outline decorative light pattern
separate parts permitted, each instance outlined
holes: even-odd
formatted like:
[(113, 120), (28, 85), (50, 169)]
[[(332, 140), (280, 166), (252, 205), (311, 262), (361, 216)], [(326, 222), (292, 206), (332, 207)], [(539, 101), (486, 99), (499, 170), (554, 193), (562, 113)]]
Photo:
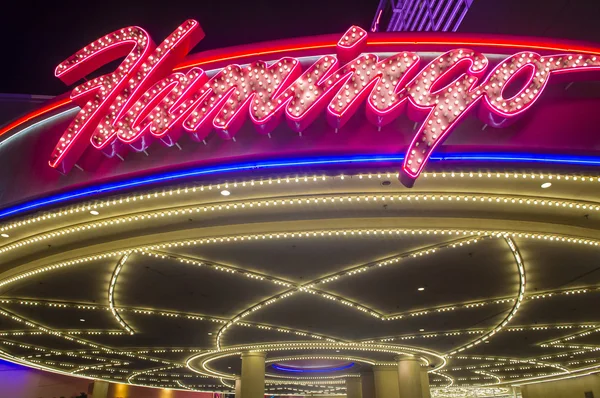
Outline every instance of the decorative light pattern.
[[(378, 339), (378, 341), (385, 342), (389, 342), (397, 340), (405, 340), (426, 339), (441, 338), (453, 336), (486, 334), (487, 329), (462, 329), (460, 330), (437, 331), (431, 332), (425, 332), (417, 334), (407, 334), (403, 335), (386, 337)], [(599, 326), (596, 324), (549, 324), (547, 325), (528, 325), (509, 327), (504, 328), (501, 332), (523, 332), (555, 330), (563, 330), (579, 328), (584, 329), (592, 329)], [(366, 343), (373, 343), (375, 340), (370, 339), (362, 341)]]
[(362, 52), (362, 50), (367, 40), (367, 32), (363, 29), (357, 26), (351, 26), (346, 32), (339, 40), (337, 44), (338, 49), (344, 49), (348, 54), (339, 54), (345, 59), (350, 59), (355, 57)]
[(223, 69), (204, 85), (196, 95), (198, 99), (190, 114), (183, 123), (183, 127), (192, 134), (193, 139), (202, 141), (215, 127), (224, 139), (232, 139), (243, 123), (245, 118), (245, 108), (249, 109), (251, 118), (262, 133), (269, 133), (275, 127), (282, 109), (289, 98), (289, 94), (282, 93), (282, 89), (300, 75), (300, 65), (297, 59), (289, 58), (283, 58), (269, 66), (264, 62), (260, 61), (252, 63), (246, 66), (231, 65)]
[(526, 283), (525, 268), (520, 254), (516, 245), (511, 237), (507, 233), (504, 237), (516, 261), (519, 274), (519, 286), (517, 299), (512, 309), (506, 318), (497, 326), (491, 331), (482, 337), (475, 340), (455, 350), (446, 355), (453, 355), (475, 346), (487, 340), (503, 329), (512, 319), (518, 311), (523, 300), (524, 299)]
[[(83, 102), (82, 109), (61, 138), (51, 157), (50, 165), (66, 173), (85, 149), (85, 141), (91, 136), (91, 142), (97, 149), (103, 149), (113, 142), (120, 118), (139, 97), (157, 80), (169, 73), (175, 65), (181, 61), (189, 49), (199, 42), (204, 35), (197, 21), (189, 20), (181, 25), (155, 49), (148, 35), (142, 29), (133, 27), (122, 29), (94, 42), (80, 51), (57, 67), (56, 75), (67, 83), (76, 81), (110, 61), (122, 55), (123, 45), (116, 46), (112, 41), (128, 43), (135, 40), (134, 49), (118, 68), (116, 72), (98, 77), (75, 88), (71, 95), (72, 99)], [(111, 156), (118, 154), (119, 148), (104, 149)]]
[(112, 367), (125, 365), (129, 365), (129, 363), (127, 362), (117, 362), (115, 363), (105, 364), (86, 366), (75, 369), (72, 373), (86, 372), (86, 371), (94, 369), (103, 369), (107, 367)]
[(166, 259), (173, 259), (181, 263), (205, 267), (219, 271), (236, 274), (240, 274), (250, 279), (261, 281), (265, 280), (284, 287), (291, 287), (295, 284), (286, 280), (268, 275), (246, 270), (241, 268), (198, 259), (188, 256), (157, 251), (150, 251), (146, 252), (143, 251), (139, 253), (141, 254), (149, 255)]
[[(506, 358), (490, 356), (471, 356), (462, 355), (458, 356), (446, 356), (447, 360), (466, 360), (487, 361), (497, 363), (493, 366), (499, 366), (524, 364), (531, 365), (541, 368), (549, 367), (554, 368), (563, 373), (569, 373), (569, 370), (564, 367), (557, 364), (550, 363), (544, 362), (540, 360), (528, 359), (522, 359)], [(478, 365), (479, 368), (489, 368), (493, 365), (485, 366), (487, 365)]]
[(507, 398), (512, 397), (512, 393), (511, 389), (504, 387), (446, 387), (442, 388), (431, 388), (431, 396), (434, 398), (472, 398), (490, 396), (501, 398), (503, 397)]
[[(391, 235), (436, 235), (491, 236), (502, 237), (509, 236), (567, 242), (599, 246), (600, 242), (589, 239), (548, 234), (534, 234), (519, 232), (509, 233), (502, 231), (458, 230), (445, 230), (441, 229), (425, 230), (393, 229), (366, 229), (364, 230), (331, 230), (296, 232), (288, 233), (288, 232), (264, 234), (230, 236), (189, 240), (156, 245), (144, 246), (133, 248), (123, 251), (112, 252), (76, 259), (47, 266), (0, 281), (0, 287), (21, 279), (59, 268), (105, 258), (121, 255), (132, 252), (153, 251), (173, 247), (208, 244), (220, 242), (224, 243), (248, 240), (271, 239), (302, 238), (334, 236), (347, 237), (373, 236), (372, 237)], [(266, 306), (272, 302), (265, 302)]]
[[(459, 49), (445, 53), (431, 62), (411, 83), (404, 95), (409, 97), (414, 106), (414, 110), (409, 110), (409, 117), (412, 111), (417, 114), (413, 118), (420, 119), (425, 114), (425, 120), (410, 144), (403, 167), (403, 172), (411, 178), (415, 178), (419, 175), (431, 153), (445, 138), (453, 128), (454, 124), (460, 120), (477, 101), (481, 95), (481, 91), (477, 92), (476, 87), (478, 80), (486, 70), (488, 62), (485, 56), (467, 49)], [(455, 75), (459, 76), (452, 79)]]
[[(217, 348), (221, 349), (221, 341), (225, 333), (230, 326), (235, 324), (245, 317), (267, 305), (272, 304), (278, 300), (288, 297), (297, 292), (303, 292), (320, 296), (326, 299), (337, 302), (354, 309), (361, 311), (379, 319), (387, 319), (384, 315), (366, 306), (336, 295), (312, 288), (317, 284), (339, 279), (340, 275), (352, 275), (356, 273), (365, 271), (371, 267), (380, 267), (390, 264), (397, 263), (400, 259), (410, 257), (416, 257), (435, 252), (435, 248), (429, 248), (424, 249), (402, 254), (398, 256), (394, 256), (378, 262), (360, 266), (345, 270), (338, 275), (329, 276), (304, 283), (303, 285), (294, 285), (294, 289), (287, 291), (283, 294), (280, 293), (245, 310), (221, 328), (217, 336)], [(433, 247), (455, 247), (464, 243), (469, 244), (473, 241), (475, 242), (478, 240), (469, 238), (449, 244), (445, 243)], [(321, 338), (317, 335), (312, 335), (313, 338)], [(336, 341), (333, 339), (326, 339), (330, 341)]]
[(126, 262), (130, 254), (127, 253), (122, 256), (114, 270), (110, 283), (108, 293), (108, 297), (109, 307), (111, 312), (113, 316), (118, 322), (124, 330), (125, 329), (131, 336), (135, 332), (128, 326), (119, 314), (118, 314), (114, 304), (114, 291), (119, 274), (122, 268)]
[(141, 355), (137, 355), (132, 352), (126, 351), (116, 350), (79, 338), (73, 337), (70, 335), (48, 328), (4, 310), (0, 310), (0, 315), (7, 317), (17, 322), (22, 323), (27, 326), (36, 329), (44, 334), (60, 338), (79, 344), (89, 347), (99, 352), (103, 352), (109, 354), (113, 354), (129, 356), (144, 360), (156, 362), (161, 362), (166, 364), (170, 364), (173, 362)]
[[(416, 356), (428, 366), (432, 357), (437, 362), (432, 370), (435, 371), (443, 368), (446, 364), (446, 359), (442, 356), (430, 350), (419, 349), (419, 348), (394, 345), (354, 343), (350, 342), (346, 343), (320, 342), (304, 342), (303, 341), (290, 343), (270, 343), (228, 347), (193, 356), (187, 359), (186, 365), (190, 370), (208, 376), (232, 379), (236, 376), (214, 370), (208, 367), (209, 362), (231, 356), (238, 355), (247, 350), (251, 351), (272, 352), (270, 351), (321, 350), (359, 351), (372, 352), (377, 352), (400, 355)], [(315, 377), (305, 377), (310, 380), (327, 379), (338, 377), (344, 377), (347, 375), (335, 375), (337, 376)], [(200, 362), (198, 367), (192, 364), (198, 359)], [(280, 378), (286, 378), (291, 377), (286, 375), (279, 375)]]
[(187, 73), (175, 73), (158, 82), (143, 95), (132, 107), (118, 124), (117, 136), (124, 144), (129, 144), (131, 148), (139, 152), (145, 150), (157, 137), (166, 145), (171, 146), (177, 141), (178, 133), (172, 128), (188, 115), (197, 99), (193, 98), (180, 101), (186, 94), (202, 85), (207, 80), (203, 70), (193, 68)]
[[(521, 231), (517, 232), (497, 231), (486, 231), (468, 230), (466, 236), (463, 230), (459, 230), (457, 236), (464, 236), (464, 238), (460, 239), (462, 244), (474, 243), (478, 241), (486, 238), (488, 233), (492, 236), (498, 238), (502, 238), (508, 234), (512, 236), (519, 236), (525, 238), (529, 238), (542, 239), (550, 241), (557, 241), (582, 243), (589, 245), (598, 245), (593, 239), (588, 239), (581, 237), (572, 237), (548, 234), (528, 233)], [(539, 299), (552, 297), (556, 297), (558, 294), (567, 296), (568, 295), (586, 294), (597, 291), (592, 287), (587, 287), (585, 288), (571, 289), (563, 291), (544, 292), (540, 292), (530, 295), (525, 295), (523, 300), (530, 299)], [(521, 326), (507, 327), (502, 331), (511, 332), (517, 332), (525, 329), (530, 330), (547, 330), (549, 327), (559, 329), (570, 329), (578, 327), (589, 329), (594, 328), (595, 325), (575, 325), (551, 325), (529, 326)], [(298, 236), (307, 237), (336, 236), (345, 236), (341, 234), (331, 234), (335, 231), (328, 231), (323, 231), (304, 231)], [(148, 247), (143, 247), (139, 248), (129, 248), (121, 253), (126, 253), (132, 250), (139, 254), (160, 255), (158, 256), (168, 255), (163, 252), (164, 247), (159, 249), (153, 249), (155, 252), (145, 251)], [(354, 230), (355, 236), (359, 236), (361, 235), (365, 237), (372, 234), (388, 233), (390, 231), (383, 229), (376, 230), (372, 229), (366, 229), (364, 230)], [(223, 242), (224, 243), (228, 241), (232, 242), (236, 241), (233, 236), (224, 237), (219, 237), (209, 238), (202, 243), (193, 243), (196, 244), (212, 243)], [(353, 277), (359, 275), (364, 271), (364, 265), (360, 265), (345, 271), (349, 277)], [(249, 235), (244, 238), (246, 239), (256, 240), (269, 239), (277, 239), (274, 232), (273, 234), (263, 234), (255, 236)], [(231, 271), (238, 270), (240, 275), (252, 279), (261, 280), (261, 278), (265, 277), (259, 274), (245, 275), (244, 269), (237, 269), (234, 267), (228, 267)], [(490, 304), (495, 303), (515, 303), (515, 298), (499, 298), (497, 299), (489, 300)], [(39, 305), (46, 305), (51, 306), (52, 303), (37, 302), (33, 300), (28, 301), (26, 300), (18, 303), (22, 305), (30, 305), (34, 306)], [(83, 333), (87, 333), (94, 334), (94, 331), (61, 331), (58, 333), (77, 335)], [(428, 230), (414, 230), (407, 232), (410, 234), (424, 234), (428, 233), (433, 234), (434, 229)], [(227, 266), (222, 267), (218, 264), (209, 264), (210, 267), (218, 271), (229, 272), (225, 269)], [(473, 176), (469, 176), (469, 173), (457, 173), (450, 178), (463, 177), (472, 178), (477, 177), (477, 173)], [(378, 200), (390, 200), (391, 195), (382, 195), (383, 199), (377, 195), (373, 195), (373, 201)], [(454, 305), (451, 305), (434, 309), (441, 311), (451, 311)], [(507, 177), (503, 175), (500, 177), (505, 178), (530, 178), (529, 174), (525, 177), (520, 174), (516, 177), (511, 174)], [(414, 200), (415, 196), (411, 195), (414, 201), (422, 201), (431, 199), (424, 199), (427, 194), (423, 195), (415, 195), (420, 198)], [(465, 308), (477, 308), (478, 303), (462, 303), (465, 304)], [(66, 305), (67, 306), (72, 305), (72, 303), (56, 303), (55, 307), (59, 309)], [(487, 370), (478, 370), (476, 371), (485, 373), (495, 371), (495, 368), (483, 368)], [(311, 286), (305, 289), (307, 293), (319, 292)], [(111, 368), (111, 366), (94, 366), (94, 369)], [(159, 315), (158, 311), (149, 309), (138, 309), (141, 311), (155, 311), (154, 314)], [(565, 354), (562, 353), (555, 356), (552, 356), (558, 359), (564, 358)], [(430, 338), (434, 333), (423, 334), (423, 338)], [(263, 207), (267, 205), (265, 203), (269, 203), (269, 205), (273, 205), (270, 199), (263, 202)], [(320, 203), (318, 197), (310, 197), (311, 201), (316, 199), (315, 203)], [(240, 321), (239, 326), (246, 326), (250, 323)], [(183, 241), (183, 245), (191, 244), (193, 240)], [(331, 276), (323, 277), (323, 283), (326, 283)], [(55, 366), (56, 362), (41, 362), (46, 363), (51, 366)], [(431, 251), (429, 252), (423, 251), (423, 254), (432, 253), (435, 251), (431, 249), (426, 249)], [(175, 314), (169, 314), (165, 311), (164, 316), (175, 316)], [(101, 308), (106, 310), (106, 306), (97, 306), (96, 310)], [(237, 235), (238, 240), (244, 240), (241, 235)], [(419, 316), (421, 311), (415, 311), (415, 316)], [(331, 198), (327, 197), (322, 203), (324, 204)], [(518, 375), (511, 375), (510, 378), (518, 378)], [(561, 344), (555, 344), (556, 348), (561, 348)], [(483, 177), (492, 178), (484, 173), (483, 172)], [(275, 179), (268, 184), (276, 184)], [(31, 333), (43, 333), (38, 331), (31, 331)], [(454, 197), (451, 193), (445, 197)], [(19, 299), (1, 299), (4, 300), (21, 300)], [(438, 229), (436, 233), (441, 234), (441, 230)], [(362, 342), (370, 345), (373, 342)], [(487, 377), (493, 377), (490, 375), (481, 374)], [(555, 200), (553, 199), (544, 199), (540, 198), (540, 200)], [(30, 276), (37, 275), (37, 272), (30, 275)], [(119, 311), (121, 310), (115, 307), (115, 311)], [(221, 320), (221, 324), (227, 321), (225, 320)], [(580, 348), (581, 352), (585, 350), (585, 348)], [(440, 197), (445, 195), (435, 194)], [(408, 200), (405, 195), (403, 200)], [(321, 182), (321, 176), (317, 179)], [(340, 274), (340, 276), (345, 276), (346, 274)], [(263, 182), (267, 185), (267, 180)], [(84, 306), (86, 304), (82, 303), (80, 305)], [(477, 331), (478, 335), (482, 331)], [(29, 358), (33, 360), (38, 360), (34, 358)], [(367, 179), (366, 174), (363, 178)], [(370, 196), (366, 195), (371, 201)], [(304, 177), (299, 179), (303, 181)], [(469, 202), (465, 199), (465, 203)], [(569, 206), (561, 206), (565, 208)], [(401, 233), (405, 233), (403, 229)], [(446, 234), (450, 231), (446, 230)], [(499, 300), (507, 300), (501, 302)], [(474, 305), (471, 307), (466, 305)], [(90, 310), (93, 308), (85, 308)], [(277, 329), (272, 329), (279, 331), (278, 327)], [(572, 348), (576, 348), (573, 344)], [(177, 381), (173, 380), (173, 384)], [(130, 309), (122, 309), (125, 310), (132, 310)], [(495, 203), (502, 202), (502, 200)], [(106, 376), (99, 376), (104, 378)], [(594, 210), (591, 206), (590, 209)], [(198, 261), (196, 260), (190, 260), (191, 261)], [(84, 370), (82, 373), (86, 373)], [(311, 180), (310, 176), (308, 179)], [(224, 269), (219, 269), (220, 267)], [(345, 231), (349, 232), (350, 230)]]
[(23, 248), (29, 245), (44, 241), (49, 241), (69, 234), (93, 233), (101, 229), (121, 226), (127, 224), (146, 222), (155, 219), (160, 221), (164, 218), (181, 217), (186, 220), (190, 214), (221, 212), (236, 212), (258, 210), (263, 207), (274, 206), (295, 206), (310, 205), (333, 206), (371, 203), (375, 206), (378, 202), (391, 203), (407, 203), (424, 205), (433, 202), (457, 202), (491, 204), (497, 204), (503, 206), (543, 206), (549, 208), (566, 208), (576, 210), (600, 211), (600, 203), (586, 201), (560, 200), (542, 197), (484, 194), (451, 194), (420, 193), (418, 194), (382, 194), (328, 195), (301, 197), (289, 197), (285, 199), (270, 199), (228, 202), (199, 206), (195, 205), (157, 210), (141, 213), (137, 212), (98, 220), (85, 223), (79, 223), (39, 234), (34, 234), (12, 242), (0, 247), (0, 254)]
[[(238, 189), (245, 188), (265, 188), (276, 184), (280, 185), (294, 183), (310, 184), (357, 178), (366, 180), (399, 177), (398, 173), (387, 172), (352, 175), (336, 175), (332, 176), (316, 175), (292, 176), (234, 182), (225, 182), (221, 184), (178, 187), (156, 191), (121, 196), (79, 204), (55, 210), (51, 210), (40, 215), (27, 216), (17, 221), (10, 221), (0, 226), (0, 232), (7, 231), (16, 231), (31, 224), (52, 222), (57, 218), (104, 208), (120, 207), (133, 205), (140, 201), (150, 202), (159, 200), (169, 196), (189, 196), (215, 189), (234, 187)], [(558, 180), (564, 182), (592, 183), (600, 181), (600, 176), (595, 176), (515, 172), (491, 172), (487, 171), (427, 173), (423, 173), (422, 178), (445, 179), (465, 178), (474, 179), (512, 179), (535, 180), (539, 179)], [(571, 207), (578, 205), (583, 209), (587, 208), (594, 209), (593, 203), (589, 203), (573, 201), (559, 201), (561, 207)], [(510, 200), (514, 199), (522, 204), (519, 200), (527, 197), (505, 195), (504, 197)], [(542, 200), (546, 200), (544, 206), (548, 204), (551, 198), (539, 198), (538, 204), (542, 204)], [(493, 195), (490, 197), (503, 197), (500, 195)], [(531, 201), (525, 204), (537, 204)], [(557, 206), (554, 201), (552, 205)], [(465, 194), (455, 193), (459, 195)]]
[[(122, 55), (123, 48), (134, 46), (116, 71), (110, 74), (97, 77), (75, 88), (71, 94), (72, 99), (82, 103), (81, 110), (60, 139), (51, 157), (51, 166), (57, 167), (69, 151), (83, 152), (81, 145), (78, 141), (87, 141), (101, 118), (102, 102), (111, 103), (126, 85), (130, 71), (136, 71), (153, 48), (153, 44), (148, 34), (140, 28), (130, 27), (112, 33), (88, 45), (57, 66), (55, 75), (68, 84), (73, 83), (94, 70), (90, 61), (97, 60), (108, 62)], [(67, 166), (65, 172), (71, 167)], [(91, 96), (93, 99), (87, 102)]]
[[(119, 144), (130, 144), (135, 150), (144, 150), (149, 143), (143, 132), (154, 133), (168, 145), (173, 145), (180, 133), (173, 130), (179, 122), (197, 140), (203, 140), (214, 126), (224, 139), (232, 139), (243, 122), (244, 109), (249, 109), (254, 123), (265, 133), (269, 133), (275, 126), (284, 108), (291, 127), (300, 133), (315, 120), (319, 112), (327, 108), (330, 121), (336, 129), (343, 126), (362, 100), (369, 98), (367, 111), (378, 126), (388, 123), (401, 113), (408, 99), (411, 105), (407, 113), (418, 121), (426, 119), (411, 141), (401, 170), (403, 183), (409, 187), (422, 171), (433, 150), (448, 136), (457, 122), (484, 97), (484, 106), (480, 111), (481, 118), (500, 127), (504, 122), (494, 122), (494, 115), (510, 120), (528, 109), (541, 94), (551, 73), (598, 70), (600, 63), (596, 56), (578, 53), (547, 56), (524, 52), (513, 55), (492, 70), (484, 82), (478, 85), (489, 67), (486, 57), (469, 49), (456, 49), (440, 55), (418, 73), (419, 57), (413, 53), (400, 53), (380, 62), (376, 55), (359, 53), (367, 40), (367, 31), (352, 26), (336, 45), (338, 56), (329, 55), (320, 58), (300, 76), (298, 59), (286, 58), (269, 66), (263, 62), (255, 62), (247, 66), (228, 65), (207, 82), (202, 69), (192, 68), (187, 75), (172, 69), (203, 36), (197, 21), (187, 20), (150, 55), (153, 48), (147, 36), (114, 72), (91, 81), (89, 85), (78, 86), (72, 93), (73, 99), (78, 98), (79, 91), (87, 90), (96, 95), (83, 108), (59, 142), (49, 164), (66, 172), (81, 155), (90, 134), (92, 145), (111, 156), (121, 156), (123, 149)], [(121, 55), (122, 46), (116, 46), (113, 52), (104, 51), (103, 38), (91, 44), (93, 65), (87, 58), (90, 48), (85, 48), (57, 67), (57, 75), (67, 81), (76, 80)], [(526, 75), (530, 77), (516, 95), (505, 99), (505, 88), (512, 85), (514, 76)], [(111, 49), (112, 40), (124, 40), (116, 31), (106, 38)], [(120, 33), (135, 31), (141, 35), (136, 28), (129, 28)], [(68, 79), (62, 69), (69, 70)]]
[(582, 332), (578, 332), (568, 336), (556, 339), (546, 342), (545, 341), (545, 345), (552, 346), (554, 345), (567, 343), (567, 342), (578, 338), (587, 336), (591, 334), (600, 332), (600, 327), (591, 330), (587, 330)]

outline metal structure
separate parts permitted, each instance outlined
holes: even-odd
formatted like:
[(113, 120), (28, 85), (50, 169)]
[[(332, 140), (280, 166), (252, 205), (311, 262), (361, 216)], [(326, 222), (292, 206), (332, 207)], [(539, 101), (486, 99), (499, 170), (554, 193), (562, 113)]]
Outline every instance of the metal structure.
[(371, 28), (371, 32), (384, 31), (392, 32), (407, 31), (456, 31), (459, 27), (474, 0), (380, 0)]

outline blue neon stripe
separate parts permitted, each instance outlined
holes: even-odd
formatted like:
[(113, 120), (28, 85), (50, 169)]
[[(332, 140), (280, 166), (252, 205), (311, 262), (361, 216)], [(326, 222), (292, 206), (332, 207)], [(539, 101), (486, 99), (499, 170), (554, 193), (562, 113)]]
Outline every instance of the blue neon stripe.
[[(88, 187), (31, 201), (4, 209), (0, 211), (0, 219), (52, 205), (96, 195), (116, 192), (124, 189), (147, 186), (152, 184), (170, 182), (192, 177), (253, 170), (263, 170), (303, 166), (355, 164), (367, 164), (387, 162), (394, 162), (401, 163), (404, 159), (404, 155), (366, 155), (362, 156), (330, 157), (321, 157), (297, 159), (286, 159), (234, 164), (220, 166), (190, 169), (153, 175)], [(431, 156), (431, 161), (458, 161), (534, 163), (569, 165), (600, 166), (600, 157), (588, 156), (570, 156), (509, 153), (452, 153)]]
[(464, 154), (457, 153), (453, 154), (448, 154), (432, 156), (431, 159), (435, 161), (481, 161), (504, 162), (524, 162), (543, 163), (556, 164), (573, 165), (600, 166), (600, 157), (590, 156), (571, 156), (549, 155), (524, 154), (516, 153), (466, 153)]
[(351, 363), (340, 367), (334, 368), (313, 368), (315, 369), (307, 368), (297, 368), (284, 366), (273, 364), (272, 367), (278, 370), (287, 372), (306, 373), (317, 373), (328, 372), (341, 371), (349, 368), (355, 365), (354, 361)]

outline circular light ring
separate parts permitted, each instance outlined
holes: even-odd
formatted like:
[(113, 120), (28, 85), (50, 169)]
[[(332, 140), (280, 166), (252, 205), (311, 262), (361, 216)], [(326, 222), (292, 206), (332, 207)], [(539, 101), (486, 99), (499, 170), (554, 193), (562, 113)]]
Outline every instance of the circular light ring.
[[(511, 236), (530, 238), (541, 239), (552, 241), (556, 241), (571, 242), (589, 245), (598, 245), (598, 241), (576, 238), (570, 236), (549, 234), (527, 233), (521, 232), (501, 232), (503, 233), (507, 233)], [(35, 272), (29, 274), (29, 276), (35, 274)], [(116, 255), (118, 254), (113, 252), (112, 255)], [(119, 252), (122, 254), (124, 252)]]
[[(333, 236), (348, 237), (375, 237), (389, 235), (403, 236), (430, 235), (466, 236), (481, 236), (509, 234), (512, 232), (487, 230), (469, 230), (458, 228), (407, 229), (397, 228), (370, 228), (358, 229), (353, 228), (349, 229), (307, 230), (295, 232), (286, 231), (280, 232), (257, 233), (238, 235), (226, 235), (202, 238), (159, 242), (148, 245), (138, 245), (91, 255), (72, 258), (60, 262), (38, 267), (29, 271), (23, 272), (11, 277), (0, 279), (0, 288), (18, 280), (57, 269), (100, 259), (116, 257), (129, 253), (150, 252), (166, 248), (217, 243), (226, 243), (230, 242), (295, 238), (307, 238)], [(569, 236), (562, 238), (600, 246), (600, 241)], [(544, 234), (516, 232), (516, 234), (543, 236), (554, 236), (549, 234)], [(2, 274), (10, 272), (6, 271)]]
[(297, 356), (278, 357), (270, 359), (265, 360), (266, 364), (281, 362), (289, 361), (302, 360), (338, 360), (342, 361), (363, 363), (369, 365), (374, 365), (378, 364), (377, 362), (363, 357), (327, 355), (326, 356), (312, 355), (301, 355)]
[[(307, 236), (311, 235), (307, 233), (306, 233)], [(3, 283), (0, 283), (1, 286)], [(35, 274), (35, 272), (32, 273)], [(330, 233), (331, 235), (331, 230)], [(392, 231), (387, 231), (390, 232)], [(586, 241), (585, 243), (587, 243)], [(552, 238), (551, 239), (552, 241)], [(564, 238), (563, 239), (564, 241)], [(597, 245), (597, 242), (596, 243)]]
[[(110, 208), (121, 205), (126, 205), (137, 200), (150, 201), (163, 198), (165, 196), (196, 195), (197, 191), (211, 191), (214, 187), (217, 191), (223, 187), (240, 189), (247, 187), (257, 188), (270, 186), (274, 184), (282, 184), (286, 185), (291, 182), (302, 183), (317, 183), (323, 181), (351, 179), (355, 177), (368, 181), (374, 178), (378, 179), (395, 177), (399, 176), (397, 172), (379, 172), (375, 173), (323, 176), (309, 175), (291, 177), (287, 176), (281, 177), (274, 177), (266, 179), (246, 180), (220, 183), (213, 185), (174, 186), (165, 188), (161, 190), (145, 191), (139, 194), (116, 196), (86, 202), (76, 205), (45, 211), (42, 216), (36, 215), (25, 216), (19, 219), (0, 224), (0, 232), (17, 229), (31, 224), (51, 221), (55, 218), (70, 214), (85, 213), (105, 207)], [(578, 182), (591, 183), (600, 182), (600, 176), (579, 176), (575, 175), (514, 172), (473, 172), (450, 171), (444, 172), (423, 173), (422, 178), (442, 179), (469, 178), (490, 179), (495, 177), (497, 179), (508, 178), (529, 180), (544, 179), (571, 182)]]
[[(308, 349), (313, 350), (339, 350), (373, 352), (385, 352), (396, 355), (404, 355), (413, 357), (417, 357), (428, 367), (432, 359), (439, 363), (431, 371), (439, 370), (446, 366), (447, 362), (445, 358), (439, 354), (429, 350), (406, 346), (375, 344), (345, 343), (293, 342), (295, 343), (266, 343), (247, 346), (238, 346), (225, 348), (219, 351), (197, 354), (188, 358), (186, 362), (188, 369), (205, 376), (215, 377), (221, 377), (227, 379), (234, 379), (237, 375), (220, 372), (209, 367), (208, 364), (213, 361), (219, 359), (232, 356), (239, 355), (244, 351), (258, 351), (265, 352)], [(192, 362), (199, 359), (200, 361), (199, 368), (194, 366)], [(286, 378), (282, 374), (280, 378)]]
[(240, 235), (226, 235), (174, 241), (168, 241), (145, 245), (134, 246), (70, 259), (29, 270), (0, 280), (0, 287), (28, 277), (64, 267), (105, 258), (121, 256), (129, 252), (148, 252), (165, 248), (217, 243), (230, 243), (239, 241), (270, 240), (278, 240), (290, 238), (307, 238), (335, 236), (359, 237), (398, 236), (406, 235), (410, 236), (423, 235), (472, 236), (491, 236), (499, 238), (505, 236), (530, 239), (540, 239), (555, 242), (562, 242), (582, 244), (593, 246), (600, 246), (600, 241), (594, 237), (590, 237), (532, 231), (488, 230), (440, 227), (424, 229), (414, 228), (405, 229), (399, 228), (365, 228), (304, 230), (296, 232), (283, 231), (281, 232), (255, 233)]
[[(139, 222), (146, 222), (150, 220), (165, 220), (164, 216), (173, 217), (179, 216), (186, 219), (191, 214), (201, 214), (205, 212), (241, 211), (261, 208), (269, 205), (290, 207), (310, 204), (322, 206), (343, 204), (377, 202), (381, 201), (386, 202), (418, 204), (444, 204), (448, 201), (454, 203), (462, 202), (467, 203), (499, 204), (505, 206), (536, 206), (551, 209), (557, 208), (582, 209), (594, 211), (600, 211), (600, 203), (596, 202), (560, 199), (543, 197), (478, 193), (451, 193), (421, 192), (413, 194), (380, 192), (372, 193), (335, 194), (303, 196), (296, 195), (286, 196), (273, 196), (260, 199), (252, 199), (236, 201), (220, 201), (208, 203), (158, 208), (141, 212), (131, 212), (100, 219), (95, 219), (85, 222), (78, 222), (58, 228), (30, 234), (0, 245), (0, 254), (15, 250), (40, 241), (49, 242), (54, 238), (63, 237), (70, 234), (79, 237), (81, 233)], [(8, 226), (0, 229), (9, 229)]]
[[(359, 233), (360, 235), (360, 232)], [(368, 233), (368, 232), (367, 231), (367, 233)]]

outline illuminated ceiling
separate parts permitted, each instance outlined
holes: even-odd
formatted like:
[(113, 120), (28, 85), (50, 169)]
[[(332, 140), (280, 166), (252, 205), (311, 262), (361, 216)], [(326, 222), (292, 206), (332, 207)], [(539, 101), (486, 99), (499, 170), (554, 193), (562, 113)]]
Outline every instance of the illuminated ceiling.
[[(600, 324), (595, 306), (600, 292), (600, 225), (597, 177), (517, 171), (463, 171), (427, 173), (412, 190), (402, 187), (394, 173), (272, 175), (261, 178), (190, 184), (79, 203), (6, 222), (2, 227), (0, 278), (0, 349), (9, 359), (76, 375), (151, 386), (209, 391), (229, 389), (240, 369), (239, 351), (256, 348), (267, 352), (267, 392), (272, 394), (345, 393), (344, 375), (355, 376), (375, 364), (392, 363), (397, 355), (417, 355), (430, 370), (430, 381), (438, 396), (474, 388), (498, 388), (597, 367)], [(287, 373), (272, 364), (340, 367), (332, 372)]]

